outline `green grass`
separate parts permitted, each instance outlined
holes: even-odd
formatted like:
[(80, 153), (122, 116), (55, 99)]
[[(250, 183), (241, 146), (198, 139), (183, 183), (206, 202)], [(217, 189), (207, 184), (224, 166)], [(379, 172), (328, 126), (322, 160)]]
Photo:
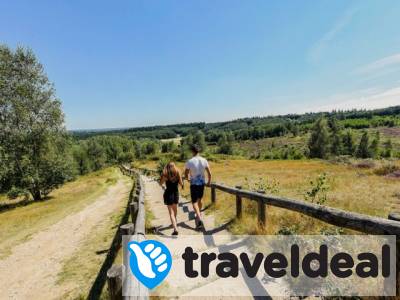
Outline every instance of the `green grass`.
[(20, 243), (29, 239), (31, 235), (41, 231), (51, 225), (57, 222), (68, 215), (82, 210), (85, 206), (90, 204), (110, 186), (114, 184), (118, 178), (122, 176), (117, 168), (109, 168), (83, 176), (72, 182), (67, 183), (60, 188), (51, 193), (47, 201), (34, 202), (26, 206), (16, 208), (0, 213), (0, 259), (10, 254), (11, 249)]

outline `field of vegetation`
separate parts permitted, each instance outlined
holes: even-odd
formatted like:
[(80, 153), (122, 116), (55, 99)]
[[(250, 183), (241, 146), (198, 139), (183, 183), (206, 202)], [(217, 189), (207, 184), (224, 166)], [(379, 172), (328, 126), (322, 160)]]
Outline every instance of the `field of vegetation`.
[[(389, 176), (394, 169), (400, 169), (400, 162), (376, 161), (362, 161), (332, 162), (320, 160), (285, 160), (263, 161), (236, 159), (223, 159), (210, 162), (215, 181), (232, 186), (240, 185), (244, 188), (252, 190), (264, 190), (268, 193), (330, 206), (360, 213), (386, 218), (389, 212), (400, 209), (400, 197), (399, 178)], [(307, 234), (342, 233), (342, 230), (297, 213), (278, 208), (268, 207), (267, 227), (263, 230), (257, 226), (257, 205), (245, 200), (243, 220), (232, 222), (229, 227), (234, 234)], [(235, 197), (217, 191), (217, 205), (210, 210), (217, 215), (217, 222), (223, 224), (235, 218)], [(141, 166), (153, 169), (157, 167), (157, 162), (142, 162)], [(206, 204), (210, 204), (210, 193), (206, 192)], [(183, 170), (183, 162), (178, 165)], [(186, 186), (185, 195), (189, 193)]]

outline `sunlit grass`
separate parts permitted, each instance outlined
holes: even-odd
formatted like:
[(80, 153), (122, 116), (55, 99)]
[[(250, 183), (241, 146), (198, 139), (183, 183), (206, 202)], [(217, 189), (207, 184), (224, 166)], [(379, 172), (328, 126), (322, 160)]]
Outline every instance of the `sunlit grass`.
[(23, 207), (18, 207), (11, 210), (0, 213), (0, 258), (10, 254), (11, 249), (16, 245), (28, 239), (33, 234), (41, 231), (65, 217), (81, 210), (92, 202), (105, 191), (108, 186), (115, 184), (116, 180), (122, 176), (117, 168), (109, 168), (83, 176), (72, 182), (67, 183), (60, 188), (51, 193), (48, 200), (33, 203)]
[[(330, 206), (360, 213), (386, 218), (392, 208), (392, 204), (400, 191), (400, 180), (376, 175), (372, 169), (361, 169), (349, 164), (339, 164), (316, 160), (303, 160), (299, 161), (285, 160), (262, 161), (248, 160), (223, 160), (210, 163), (213, 174), (213, 181), (233, 186), (238, 185), (244, 185), (246, 178), (250, 182), (255, 182), (261, 179), (268, 182), (274, 181), (278, 183), (278, 195), (300, 200), (304, 200), (306, 191), (309, 191), (311, 187), (310, 182), (322, 173), (326, 173), (328, 186), (327, 201), (323, 204)], [(267, 207), (267, 224), (266, 228), (260, 228), (257, 223), (257, 209), (256, 204), (244, 199), (244, 206), (243, 217), (240, 221), (235, 219), (235, 197), (222, 192), (217, 192), (217, 203), (214, 208), (218, 223), (223, 223), (233, 219), (229, 229), (236, 234), (250, 233), (255, 234), (276, 234), (279, 230), (290, 228), (299, 233), (318, 234), (324, 231), (333, 231), (337, 229), (301, 214), (279, 208)], [(144, 167), (155, 168), (156, 162), (145, 162)], [(205, 202), (209, 201), (209, 191), (206, 191)], [(183, 170), (183, 164), (179, 162), (178, 166)], [(377, 168), (383, 162), (376, 162)]]

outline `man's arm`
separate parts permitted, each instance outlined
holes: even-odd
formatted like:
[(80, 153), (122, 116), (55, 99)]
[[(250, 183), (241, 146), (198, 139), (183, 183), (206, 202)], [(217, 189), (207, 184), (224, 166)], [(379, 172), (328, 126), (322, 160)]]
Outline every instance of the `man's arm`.
[(185, 178), (183, 179), (187, 179), (185, 180), (189, 181), (189, 174), (190, 170), (187, 168), (185, 168)]
[(207, 174), (208, 178), (207, 186), (210, 186), (211, 184), (212, 176), (209, 166), (207, 166), (206, 169)]

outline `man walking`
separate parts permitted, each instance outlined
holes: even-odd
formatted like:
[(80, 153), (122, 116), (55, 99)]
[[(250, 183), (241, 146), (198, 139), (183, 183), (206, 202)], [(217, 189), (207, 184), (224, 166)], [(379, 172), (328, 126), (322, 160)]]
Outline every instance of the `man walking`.
[(193, 157), (187, 161), (185, 167), (185, 177), (190, 183), (190, 189), (192, 205), (196, 215), (196, 229), (200, 229), (204, 228), (202, 220), (201, 212), (202, 206), (202, 200), (204, 193), (204, 189), (206, 184), (205, 177), (205, 172), (207, 172), (207, 186), (210, 186), (211, 182), (211, 173), (208, 162), (207, 160), (199, 155), (200, 149), (198, 145), (192, 145), (191, 149)]

